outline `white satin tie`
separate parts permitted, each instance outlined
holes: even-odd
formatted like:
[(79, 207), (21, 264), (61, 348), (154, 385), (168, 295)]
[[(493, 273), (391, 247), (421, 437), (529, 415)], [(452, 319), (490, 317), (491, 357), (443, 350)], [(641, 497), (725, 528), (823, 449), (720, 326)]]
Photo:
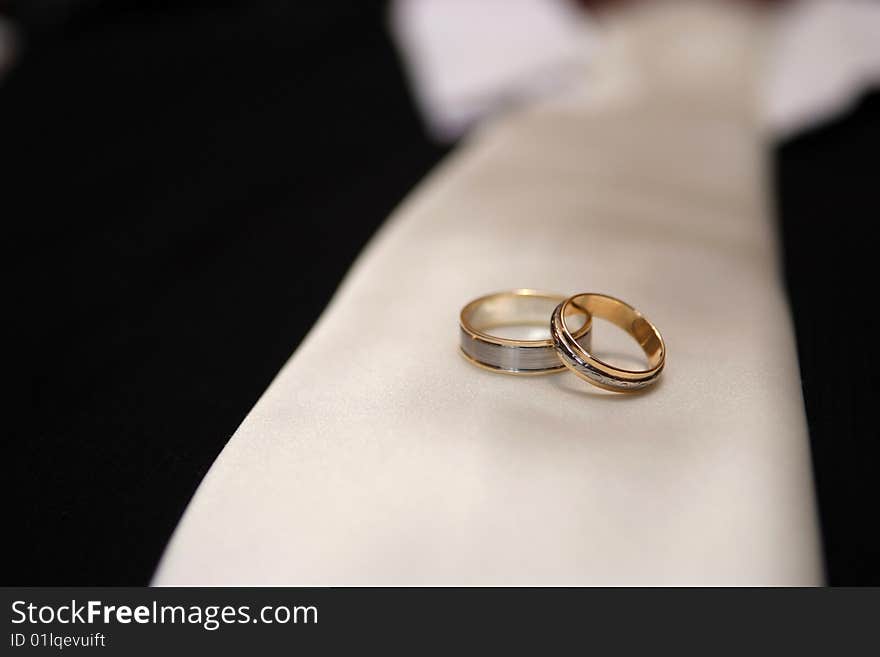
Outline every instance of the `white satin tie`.
[[(822, 574), (808, 443), (792, 329), (781, 283), (773, 221), (767, 207), (766, 153), (750, 95), (757, 32), (735, 16), (709, 9), (686, 16), (686, 29), (714, 30), (700, 38), (720, 50), (692, 71), (679, 64), (687, 43), (680, 22), (647, 15), (623, 17), (615, 27), (627, 56), (608, 55), (609, 75), (627, 59), (632, 87), (589, 109), (562, 102), (538, 107), (485, 127), (414, 191), (363, 253), (321, 319), (229, 442), (205, 478), (173, 537), (154, 580), (159, 585), (198, 584), (751, 584), (819, 585)], [(662, 331), (670, 351), (663, 382), (645, 395), (616, 396), (600, 392), (568, 374), (525, 380), (473, 368), (457, 354), (457, 313), (465, 302), (482, 294), (518, 286), (564, 292), (599, 291), (621, 297), (643, 310)]]

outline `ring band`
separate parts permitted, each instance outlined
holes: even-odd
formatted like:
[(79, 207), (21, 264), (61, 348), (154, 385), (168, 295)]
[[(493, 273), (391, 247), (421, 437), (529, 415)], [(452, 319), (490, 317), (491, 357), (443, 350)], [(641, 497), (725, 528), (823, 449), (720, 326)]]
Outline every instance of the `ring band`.
[[(585, 293), (569, 297), (554, 310), (551, 320), (551, 335), (563, 364), (581, 378), (601, 388), (617, 392), (634, 392), (649, 386), (657, 381), (664, 367), (666, 354), (665, 344), (658, 330), (638, 310), (618, 299), (603, 294)], [(576, 338), (566, 325), (566, 318), (571, 315), (573, 310), (591, 317), (597, 317), (610, 321), (625, 331), (637, 341), (646, 355), (649, 363), (648, 369), (635, 371), (614, 367), (593, 356)]]
[[(527, 289), (518, 289), (484, 296), (468, 303), (462, 310), (460, 316), (460, 345), (462, 354), (473, 364), (493, 371), (515, 374), (544, 374), (564, 371), (565, 367), (561, 362), (551, 338), (536, 340), (515, 339), (493, 335), (493, 331), (506, 327), (547, 328), (548, 320), (554, 308), (564, 301), (564, 296)], [(584, 322), (570, 335), (576, 343), (589, 347), (591, 316), (573, 308), (572, 313), (584, 317)]]

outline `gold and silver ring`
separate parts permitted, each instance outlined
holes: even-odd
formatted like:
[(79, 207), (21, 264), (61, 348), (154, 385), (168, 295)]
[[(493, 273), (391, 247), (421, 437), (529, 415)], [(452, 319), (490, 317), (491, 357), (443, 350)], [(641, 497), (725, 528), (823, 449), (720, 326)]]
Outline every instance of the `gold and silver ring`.
[[(527, 289), (519, 289), (483, 296), (469, 303), (462, 309), (460, 317), (460, 346), (462, 354), (473, 364), (494, 371), (520, 375), (556, 373), (568, 369), (591, 384), (615, 392), (633, 392), (645, 389), (658, 380), (665, 365), (666, 349), (664, 341), (657, 328), (632, 306), (614, 297), (596, 293), (581, 293), (569, 297)], [(591, 348), (593, 317), (604, 319), (624, 330), (640, 345), (648, 361), (647, 369), (631, 370), (614, 366), (596, 357)], [(537, 330), (545, 333), (549, 323), (550, 338), (526, 339), (521, 333)], [(512, 334), (511, 329), (519, 330), (519, 334)]]
[[(663, 339), (657, 328), (637, 310), (625, 302), (607, 295), (595, 293), (582, 293), (568, 298), (555, 309), (551, 318), (551, 335), (559, 356), (564, 365), (581, 378), (598, 387), (615, 392), (633, 392), (646, 388), (657, 381), (665, 365), (666, 350)], [(594, 356), (588, 348), (578, 343), (567, 324), (567, 317), (571, 315), (573, 309), (589, 317), (598, 317), (609, 321), (625, 331), (640, 345), (648, 360), (648, 368), (643, 370), (630, 370), (611, 365)]]
[[(563, 296), (529, 289), (518, 289), (484, 296), (468, 303), (462, 310), (460, 316), (460, 346), (462, 354), (473, 364), (494, 371), (518, 375), (545, 374), (564, 371), (566, 366), (561, 362), (551, 338), (527, 339), (512, 337), (511, 329), (518, 329), (521, 333), (540, 332), (547, 334), (548, 319), (554, 308), (565, 300)], [(572, 307), (571, 314), (580, 316), (580, 324), (571, 330), (571, 338), (583, 348), (589, 348), (591, 318)]]

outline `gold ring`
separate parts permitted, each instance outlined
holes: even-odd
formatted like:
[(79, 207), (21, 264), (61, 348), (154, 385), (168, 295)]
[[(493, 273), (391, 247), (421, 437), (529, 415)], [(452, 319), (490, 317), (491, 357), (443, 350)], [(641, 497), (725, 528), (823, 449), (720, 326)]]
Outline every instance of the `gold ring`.
[[(534, 333), (537, 329), (546, 334), (548, 320), (554, 308), (564, 301), (563, 295), (544, 293), (529, 289), (519, 289), (484, 296), (468, 303), (462, 310), (460, 316), (460, 346), (462, 354), (473, 364), (492, 371), (523, 375), (532, 374), (545, 374), (563, 371), (565, 366), (561, 363), (552, 339), (521, 339), (521, 335), (515, 337), (515, 331)], [(583, 318), (583, 323), (570, 335), (577, 344), (589, 346), (591, 316), (578, 309), (570, 313)]]
[[(562, 363), (581, 378), (601, 388), (617, 392), (634, 392), (649, 386), (657, 381), (664, 367), (666, 355), (665, 343), (657, 328), (637, 310), (621, 300), (603, 294), (585, 293), (572, 296), (564, 301), (554, 310), (551, 320), (551, 335)], [(610, 321), (628, 333), (638, 342), (648, 359), (648, 369), (635, 371), (615, 367), (600, 360), (589, 352), (589, 348), (579, 343), (566, 324), (566, 318), (571, 315), (573, 310), (590, 317), (597, 317)]]

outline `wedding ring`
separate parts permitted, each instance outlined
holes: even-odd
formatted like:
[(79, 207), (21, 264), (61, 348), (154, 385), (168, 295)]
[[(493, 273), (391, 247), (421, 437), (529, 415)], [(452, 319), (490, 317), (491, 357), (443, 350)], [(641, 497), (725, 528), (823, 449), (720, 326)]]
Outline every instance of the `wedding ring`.
[[(540, 334), (547, 335), (548, 321), (553, 309), (564, 301), (563, 296), (526, 289), (519, 289), (485, 296), (470, 302), (462, 310), (460, 316), (460, 345), (462, 354), (473, 364), (493, 371), (515, 374), (543, 374), (563, 371), (565, 367), (560, 360), (553, 342), (549, 337), (536, 340), (533, 336)], [(572, 307), (572, 322), (581, 321), (569, 335), (576, 344), (589, 348), (591, 321), (590, 315)]]
[[(601, 388), (617, 392), (633, 392), (646, 388), (657, 381), (665, 364), (666, 351), (663, 339), (658, 330), (638, 310), (618, 299), (603, 294), (585, 293), (569, 297), (554, 310), (551, 320), (551, 335), (563, 364), (581, 378)], [(590, 354), (590, 347), (580, 344), (567, 325), (567, 320), (574, 310), (588, 317), (597, 317), (610, 321), (625, 331), (637, 341), (648, 358), (648, 370), (630, 370), (614, 367)]]

